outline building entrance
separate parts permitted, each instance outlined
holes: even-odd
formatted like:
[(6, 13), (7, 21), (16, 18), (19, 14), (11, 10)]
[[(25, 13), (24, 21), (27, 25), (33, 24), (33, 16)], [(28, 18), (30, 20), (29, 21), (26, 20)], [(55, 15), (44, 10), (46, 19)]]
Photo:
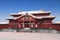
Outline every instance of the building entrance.
[(27, 21), (25, 22), (21, 22), (21, 27), (26, 28), (34, 27), (34, 22), (31, 22)]
[(30, 26), (30, 23), (29, 22), (25, 22), (25, 27), (29, 28), (28, 27)]

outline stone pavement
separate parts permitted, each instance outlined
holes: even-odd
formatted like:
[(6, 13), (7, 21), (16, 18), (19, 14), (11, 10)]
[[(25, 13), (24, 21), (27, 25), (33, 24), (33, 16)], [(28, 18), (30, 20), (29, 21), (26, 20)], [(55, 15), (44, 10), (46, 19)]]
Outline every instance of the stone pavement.
[(0, 32), (0, 40), (60, 40), (60, 34), (48, 33), (34, 33), (22, 32)]

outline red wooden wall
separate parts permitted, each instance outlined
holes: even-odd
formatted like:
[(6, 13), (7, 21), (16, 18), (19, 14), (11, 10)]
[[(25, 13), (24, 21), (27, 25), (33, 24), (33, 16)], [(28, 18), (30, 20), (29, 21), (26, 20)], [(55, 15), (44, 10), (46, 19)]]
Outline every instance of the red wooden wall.
[(9, 24), (0, 24), (0, 29), (8, 28), (9, 26)]
[(57, 30), (60, 31), (60, 24), (52, 24), (52, 28)]

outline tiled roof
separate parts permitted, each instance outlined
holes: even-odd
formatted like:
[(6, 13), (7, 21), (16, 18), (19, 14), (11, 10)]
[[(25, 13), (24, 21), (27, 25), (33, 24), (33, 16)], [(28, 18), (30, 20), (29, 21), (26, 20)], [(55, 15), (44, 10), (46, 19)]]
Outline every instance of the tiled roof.
[[(35, 16), (30, 14), (31, 17), (32, 15), (32, 17), (37, 19), (48, 18), (55, 18), (55, 16)], [(17, 19), (25, 15), (22, 15), (18, 17), (9, 17), (6, 19)]]
[(0, 24), (9, 24), (9, 22), (0, 22)]
[(20, 11), (16, 13), (11, 13), (11, 15), (15, 15), (24, 14), (29, 13), (27, 14), (32, 14), (41, 13), (39, 14), (46, 13), (50, 13), (52, 11), (46, 11), (42, 10), (38, 10), (36, 11)]

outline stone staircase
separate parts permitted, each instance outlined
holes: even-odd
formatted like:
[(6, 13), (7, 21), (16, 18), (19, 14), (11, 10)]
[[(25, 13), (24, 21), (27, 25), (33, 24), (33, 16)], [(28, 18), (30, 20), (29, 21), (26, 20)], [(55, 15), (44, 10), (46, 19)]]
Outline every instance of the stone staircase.
[(22, 28), (24, 29), (20, 29), (19, 32), (29, 32), (33, 31), (29, 28)]

